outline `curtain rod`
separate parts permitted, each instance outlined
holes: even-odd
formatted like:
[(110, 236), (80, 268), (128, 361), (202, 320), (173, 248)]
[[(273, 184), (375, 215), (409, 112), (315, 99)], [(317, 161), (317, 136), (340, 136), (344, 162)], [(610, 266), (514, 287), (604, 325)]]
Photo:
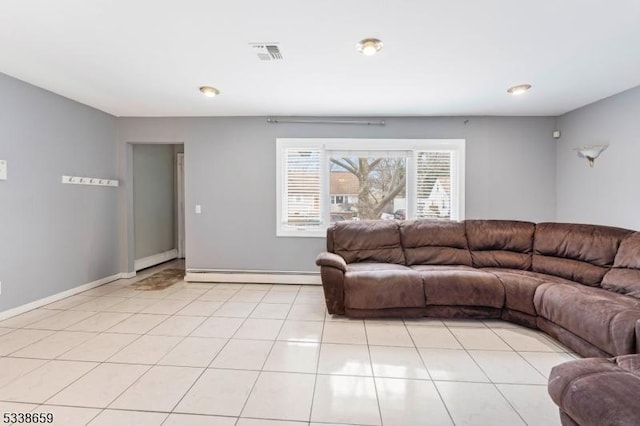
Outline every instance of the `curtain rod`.
[(284, 123), (305, 124), (337, 124), (360, 125), (368, 125), (385, 126), (385, 120), (370, 121), (364, 120), (338, 120), (322, 119), (318, 120), (306, 119), (281, 119), (267, 118), (267, 122), (274, 124)]

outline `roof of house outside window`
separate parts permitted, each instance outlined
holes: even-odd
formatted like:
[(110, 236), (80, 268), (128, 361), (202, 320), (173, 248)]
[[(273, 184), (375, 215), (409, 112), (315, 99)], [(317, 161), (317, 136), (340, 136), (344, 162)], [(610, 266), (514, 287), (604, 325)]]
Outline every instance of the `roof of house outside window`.
[(359, 191), (359, 183), (357, 177), (353, 174), (349, 172), (337, 171), (332, 171), (330, 174), (330, 194), (347, 195), (357, 195)]

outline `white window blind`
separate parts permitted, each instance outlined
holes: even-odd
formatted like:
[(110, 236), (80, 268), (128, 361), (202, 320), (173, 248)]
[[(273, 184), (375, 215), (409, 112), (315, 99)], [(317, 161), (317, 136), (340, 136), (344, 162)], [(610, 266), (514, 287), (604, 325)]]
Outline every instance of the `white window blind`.
[(285, 226), (301, 229), (316, 228), (322, 224), (321, 191), (322, 184), (321, 159), (321, 149), (286, 148), (284, 158), (285, 173), (284, 186), (284, 203), (281, 220)]
[(457, 201), (458, 197), (458, 183), (456, 167), (456, 151), (419, 151), (415, 152), (416, 176), (416, 218), (422, 219), (459, 220)]

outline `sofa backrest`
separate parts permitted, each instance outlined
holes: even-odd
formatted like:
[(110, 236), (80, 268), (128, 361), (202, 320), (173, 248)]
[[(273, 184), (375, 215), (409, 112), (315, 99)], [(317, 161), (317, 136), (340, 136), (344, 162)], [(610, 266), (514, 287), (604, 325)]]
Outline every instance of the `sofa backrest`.
[(594, 225), (555, 223), (541, 223), (536, 225), (536, 230), (534, 240), (534, 252), (532, 266), (533, 271), (544, 273), (557, 276), (592, 286), (598, 286), (613, 264), (618, 248), (622, 240), (633, 231), (623, 229)]
[(427, 265), (433, 264), (440, 265), (464, 265), (471, 266), (471, 259), (465, 235), (465, 226), (463, 222), (428, 220), (410, 220), (400, 222), (400, 234), (407, 265), (414, 265), (418, 264)]
[(374, 220), (370, 221), (345, 221), (337, 222), (327, 231), (327, 250), (344, 258), (347, 263), (364, 262), (377, 262), (405, 264), (405, 259), (401, 245), (399, 223), (394, 220)]
[(527, 270), (531, 269), (535, 224), (530, 222), (502, 220), (465, 220), (467, 239), (474, 267), (491, 267)]
[(602, 283), (602, 287), (607, 290), (627, 295), (640, 299), (640, 232), (634, 232), (625, 238), (621, 243), (614, 260), (613, 267), (604, 277)]

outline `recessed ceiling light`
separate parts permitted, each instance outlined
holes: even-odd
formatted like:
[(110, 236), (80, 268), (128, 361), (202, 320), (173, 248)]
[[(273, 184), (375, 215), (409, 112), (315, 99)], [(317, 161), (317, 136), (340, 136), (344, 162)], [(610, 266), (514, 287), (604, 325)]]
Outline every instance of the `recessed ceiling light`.
[(507, 91), (510, 94), (515, 96), (523, 94), (532, 88), (533, 87), (529, 84), (520, 84), (522, 85), (518, 85), (510, 87)]
[(209, 86), (203, 86), (199, 88), (199, 89), (202, 94), (208, 97), (213, 97), (217, 96), (220, 92), (219, 90), (213, 87)]
[(377, 53), (382, 48), (383, 44), (379, 39), (373, 38), (366, 38), (357, 43), (356, 48), (363, 54), (367, 56), (371, 56)]

